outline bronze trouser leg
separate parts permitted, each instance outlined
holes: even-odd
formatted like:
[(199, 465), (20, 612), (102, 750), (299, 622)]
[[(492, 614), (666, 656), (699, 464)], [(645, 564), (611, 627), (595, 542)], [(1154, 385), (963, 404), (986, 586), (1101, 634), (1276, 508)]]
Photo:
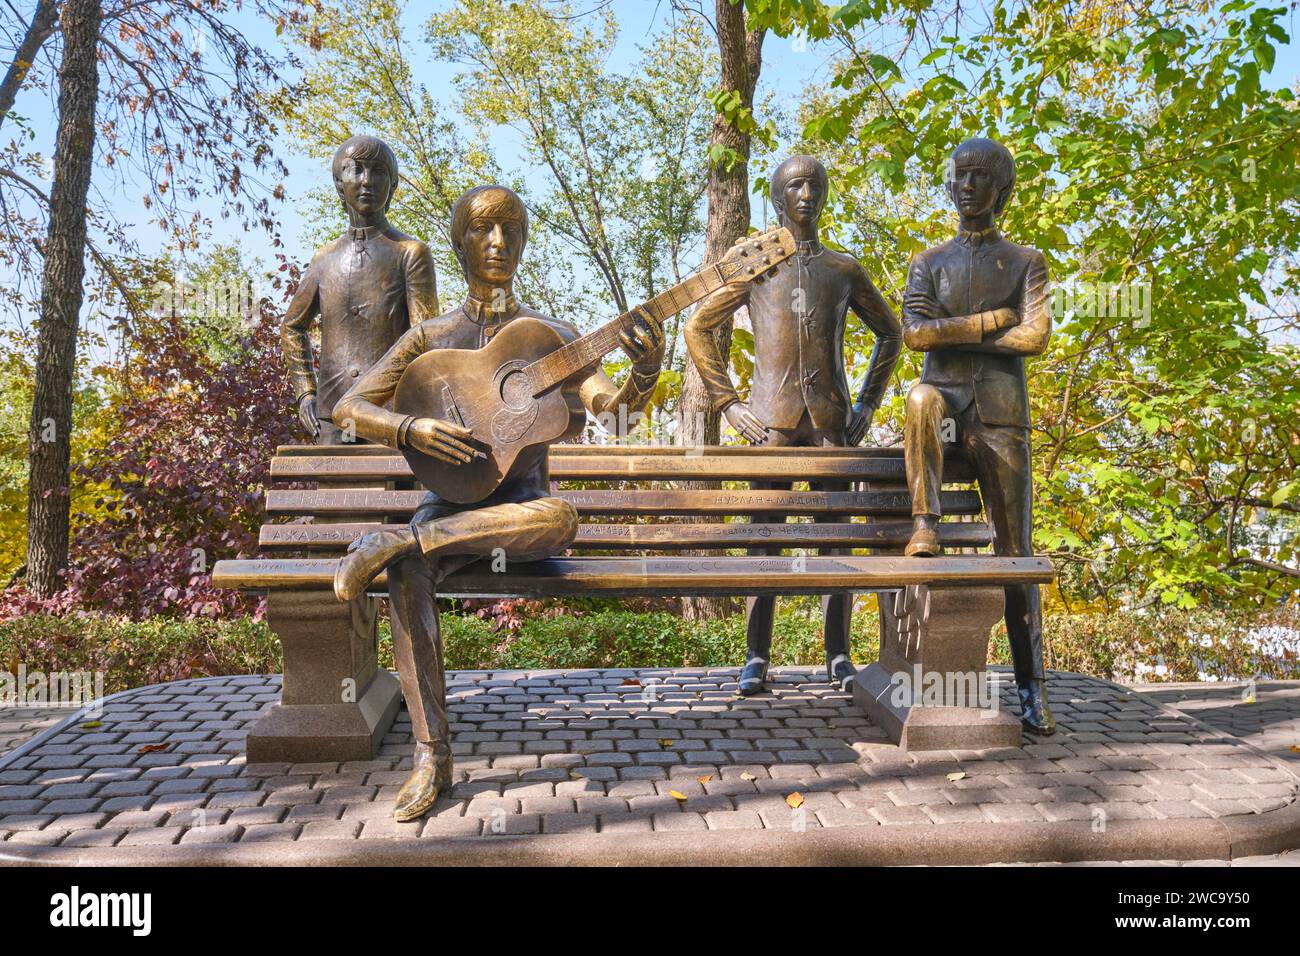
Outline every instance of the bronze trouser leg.
[(387, 570), (391, 627), (395, 658), (403, 694), (412, 722), (413, 735), (418, 742), (434, 746), (441, 756), (450, 754), (450, 738), (446, 708), (443, 654), (435, 592), (436, 582), (440, 578), (433, 565), (422, 556), (412, 556), (390, 565)]
[[(1005, 556), (1032, 556), (1032, 480), (1029, 432), (1027, 428), (986, 425), (978, 421), (973, 404), (962, 417), (960, 430), (975, 467), (986, 513), (993, 530), (995, 554)], [(1005, 589), (1005, 618), (1017, 684), (1044, 678), (1041, 597), (1039, 585), (1009, 585)]]
[[(838, 592), (822, 596), (824, 645), (828, 661), (839, 655), (849, 653), (851, 615), (854, 595), (850, 592)], [(843, 446), (845, 442), (843, 433), (833, 434), (819, 431), (814, 434), (814, 439), (810, 444), (818, 446)], [(850, 487), (848, 482), (828, 481), (812, 483), (811, 487), (815, 490), (830, 492), (847, 491)], [(817, 552), (822, 555), (841, 555), (850, 553), (848, 548), (822, 548)], [(822, 524), (839, 520), (833, 514), (816, 515), (814, 521)]]
[[(824, 646), (829, 659), (848, 651), (852, 593), (843, 592), (822, 596)], [(774, 596), (751, 596), (746, 601), (747, 656), (769, 659), (776, 601)], [(787, 431), (772, 429), (765, 445), (774, 447), (795, 447), (843, 445), (843, 435), (801, 428)], [(792, 483), (772, 482), (751, 482), (751, 488), (758, 490), (789, 490)], [(845, 491), (849, 486), (842, 482), (811, 483), (815, 491)], [(784, 523), (788, 516), (763, 515), (752, 518), (755, 523)], [(780, 553), (780, 548), (751, 549), (750, 554), (776, 555)], [(837, 520), (831, 515), (817, 515), (814, 520), (819, 523)], [(819, 555), (844, 553), (843, 549), (819, 549)]]
[(925, 383), (919, 383), (910, 389), (906, 402), (904, 426), (905, 465), (908, 485), (912, 501), (912, 515), (942, 515), (940, 494), (942, 483), (943, 460), (942, 423), (948, 412), (946, 400), (938, 389)]
[[(747, 659), (757, 657), (769, 659), (775, 609), (775, 599), (772, 595), (746, 597)], [(756, 490), (791, 490), (791, 483), (785, 482), (751, 481), (750, 488)], [(784, 523), (787, 517), (782, 515), (762, 514), (751, 517), (752, 523)], [(748, 553), (769, 556), (779, 555), (781, 548), (768, 548), (750, 549)], [(779, 435), (777, 431), (771, 431), (770, 436)]]
[(577, 513), (571, 504), (563, 499), (548, 497), (524, 502), (499, 504), (473, 510), (456, 512), (428, 520), (413, 519), (412, 528), (424, 554), (490, 556), (497, 550), (507, 559), (521, 561), (535, 560), (549, 556), (568, 547), (576, 537), (578, 524)]
[(476, 558), (491, 555), (497, 548), (507, 560), (523, 561), (540, 559), (569, 547), (577, 533), (577, 515), (571, 504), (561, 499), (543, 498), (521, 503), (510, 503), (430, 517), (438, 512), (436, 503), (418, 508), (411, 525), (425, 555), (405, 558), (389, 567), (389, 597), (395, 658), (416, 741), (450, 750), (445, 698), (445, 679), (435, 589), (443, 577)]

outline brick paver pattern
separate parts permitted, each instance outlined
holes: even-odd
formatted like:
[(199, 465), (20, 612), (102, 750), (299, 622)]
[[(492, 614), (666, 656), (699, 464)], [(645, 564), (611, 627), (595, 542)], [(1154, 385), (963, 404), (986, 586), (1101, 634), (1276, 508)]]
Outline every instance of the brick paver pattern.
[(1260, 682), (1190, 683), (1169, 683), (1137, 685), (1136, 690), (1248, 742), (1262, 751), (1285, 759), (1300, 761), (1300, 681), (1264, 681)]
[(4, 755), (40, 732), (58, 723), (69, 715), (69, 709), (65, 707), (36, 706), (28, 707), (16, 707), (2, 706), (0, 710), (0, 756)]
[[(777, 668), (768, 694), (746, 699), (735, 695), (736, 669), (459, 672), (448, 675), (457, 783), (425, 819), (400, 825), (392, 819), (392, 801), (410, 766), (410, 722), (403, 710), (375, 760), (349, 763), (247, 765), (243, 754), (246, 729), (279, 695), (279, 678), (250, 676), (200, 679), (142, 689), (110, 701), (96, 722), (74, 723), (25, 753), (0, 762), (0, 837), (7, 843), (87, 847), (329, 839), (490, 838), (498, 834), (807, 828), (1047, 821), (1090, 827), (1099, 819), (1175, 819), (1261, 813), (1295, 801), (1298, 780), (1286, 767), (1234, 739), (1123, 687), (1079, 675), (1056, 673), (1048, 685), (1062, 731), (1049, 740), (1027, 739), (1024, 748), (903, 754), (814, 668)], [(1005, 673), (999, 675), (1002, 706), (1015, 706)]]

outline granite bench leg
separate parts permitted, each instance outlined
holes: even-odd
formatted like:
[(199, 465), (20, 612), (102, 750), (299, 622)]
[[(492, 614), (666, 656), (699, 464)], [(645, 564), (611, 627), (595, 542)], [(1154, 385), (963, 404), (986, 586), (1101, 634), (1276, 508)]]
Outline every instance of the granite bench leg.
[(307, 763), (372, 759), (397, 712), (401, 699), (399, 682), (390, 672), (378, 666), (376, 600), (367, 596), (351, 602), (338, 602), (330, 592), (272, 592), (268, 598), (268, 621), (283, 647), (283, 679), (281, 701), (258, 720), (247, 737), (247, 761)]
[(932, 589), (926, 586), (911, 586), (888, 594), (881, 593), (881, 636), (879, 661), (859, 670), (853, 689), (856, 704), (904, 750), (978, 749), (1021, 745), (1022, 739), (1019, 719), (999, 708), (999, 696), (989, 681), (987, 666), (990, 629), (1004, 614), (1004, 589), (983, 587)]

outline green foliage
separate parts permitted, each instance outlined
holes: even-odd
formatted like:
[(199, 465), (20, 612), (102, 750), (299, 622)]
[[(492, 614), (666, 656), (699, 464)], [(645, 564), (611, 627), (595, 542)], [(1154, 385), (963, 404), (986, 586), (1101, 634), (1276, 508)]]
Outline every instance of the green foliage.
[(140, 621), (94, 614), (76, 613), (58, 616), (39, 614), (0, 621), (0, 667), (14, 675), (22, 664), (29, 674), (34, 671), (103, 672), (105, 693), (168, 681), (215, 675), (277, 673), (282, 662), (279, 644), (265, 622), (248, 617), (219, 620), (173, 620), (156, 618)]
[[(611, 607), (550, 617), (537, 617), (525, 621), (517, 633), (494, 631), (488, 622), (469, 615), (443, 614), (441, 620), (446, 666), (451, 669), (512, 669), (596, 667), (735, 667), (745, 659), (745, 627), (743, 614), (712, 621), (686, 621), (676, 615), (661, 611), (637, 613)], [(785, 610), (775, 618), (772, 658), (774, 664), (823, 664), (824, 655), (819, 614)], [(877, 652), (878, 623), (874, 612), (861, 610), (853, 618), (852, 646), (856, 661), (871, 661)], [(381, 622), (381, 661), (392, 667), (388, 621)]]
[[(1282, 607), (1262, 613), (1247, 609), (1199, 608), (1191, 611), (1163, 608), (1150, 613), (1118, 612), (1050, 615), (1045, 622), (1046, 667), (1091, 675), (1122, 682), (1270, 679), (1293, 680), (1300, 678), (1300, 610)], [(997, 626), (990, 658), (994, 663), (1011, 664), (1004, 625)]]
[[(35, 372), (34, 368), (35, 338), (11, 329), (3, 334), (0, 355), (0, 590), (26, 562), (28, 443)], [(105, 443), (117, 420), (112, 403), (113, 388), (104, 369), (92, 368), (85, 348), (78, 355), (78, 386), (73, 390), (72, 477), (72, 521), (75, 528), (96, 512), (95, 502), (104, 489), (79, 477), (78, 470), (88, 459), (89, 452)]]
[[(1195, 6), (1174, 2), (1138, 5), (997, 2), (986, 28), (976, 32), (926, 4), (852, 3), (836, 12), (820, 3), (748, 0), (751, 12), (769, 18), (774, 29), (835, 36), (846, 48), (827, 87), (813, 92), (804, 110), (804, 149), (828, 155), (834, 165), (831, 222), (840, 243), (860, 256), (887, 293), (896, 293), (912, 254), (951, 235), (956, 223), (942, 186), (946, 158), (959, 142), (976, 134), (997, 137), (1017, 156), (1018, 186), (1000, 226), (1012, 240), (1043, 250), (1058, 289), (1056, 330), (1047, 354), (1030, 364), (1035, 443), (1036, 545), (1057, 557), (1068, 606), (1267, 604), (1294, 595), (1298, 558), (1295, 411), (1300, 405), (1300, 353), (1296, 349), (1300, 174), (1300, 115), (1293, 90), (1268, 90), (1260, 81), (1282, 41), (1284, 8), (1256, 8), (1240, 0)], [(861, 16), (902, 18), (908, 55), (863, 48)], [(901, 367), (883, 431), (897, 435), (902, 396), (920, 369), (911, 355)], [(850, 343), (865, 355), (870, 344), (856, 334)], [(1139, 291), (1117, 302), (1108, 290)]]
[[(1164, 610), (1158, 613), (1058, 614), (1046, 618), (1048, 667), (1118, 680), (1300, 679), (1300, 614), (1293, 610), (1216, 612)], [(0, 668), (15, 674), (22, 663), (29, 671), (103, 671), (106, 692), (190, 677), (280, 672), (280, 646), (265, 621), (252, 618), (136, 621), (87, 613), (62, 616), (36, 615), (0, 621)], [(470, 615), (444, 613), (441, 617), (446, 666), (455, 670), (497, 669), (669, 667), (735, 667), (745, 658), (744, 616), (690, 623), (665, 612), (638, 613), (606, 609), (582, 614), (529, 620), (517, 634), (494, 631), (487, 622)], [(824, 662), (818, 615), (785, 609), (776, 616), (772, 660), (777, 665), (819, 665)], [(853, 659), (861, 665), (876, 659), (876, 613), (860, 609), (853, 619)], [(990, 658), (993, 663), (1010, 663), (1004, 628), (996, 629)], [(380, 664), (393, 667), (388, 620), (380, 621)]]

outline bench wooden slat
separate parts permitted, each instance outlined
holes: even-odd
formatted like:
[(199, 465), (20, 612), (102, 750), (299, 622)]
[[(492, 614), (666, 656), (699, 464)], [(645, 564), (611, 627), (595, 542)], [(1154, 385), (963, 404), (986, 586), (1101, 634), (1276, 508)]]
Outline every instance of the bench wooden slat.
[[(906, 545), (912, 530), (911, 520), (880, 520), (855, 523), (791, 522), (779, 524), (727, 523), (581, 524), (574, 547), (598, 550), (670, 550), (751, 547), (811, 548), (815, 547), (900, 548)], [(387, 527), (396, 528), (404, 525), (385, 525), (375, 522), (328, 524), (263, 524), (259, 544), (263, 550), (280, 552), (301, 550), (342, 551), (358, 536)], [(940, 541), (947, 548), (986, 547), (992, 540), (987, 524), (980, 522), (942, 522), (939, 527)]]
[[(779, 457), (790, 454), (791, 448), (741, 445), (715, 446), (635, 445), (566, 444), (554, 444), (550, 450), (551, 457), (588, 456), (606, 457), (643, 456), (678, 457), (746, 457), (750, 458)], [(386, 455), (401, 458), (399, 452), (381, 445), (354, 443), (334, 445), (282, 445), (277, 447), (276, 457), (322, 457)], [(826, 457), (903, 458), (902, 445), (885, 446), (862, 446), (851, 448), (830, 446), (820, 447), (799, 447), (799, 453), (811, 458)], [(965, 460), (965, 452), (955, 445), (945, 445), (945, 457)]]
[[(905, 491), (843, 492), (720, 490), (616, 490), (560, 490), (556, 496), (569, 500), (581, 515), (634, 516), (664, 515), (723, 516), (762, 514), (910, 515), (911, 499)], [(425, 491), (273, 490), (267, 491), (266, 510), (271, 515), (342, 515), (375, 516), (409, 514), (425, 499)], [(979, 495), (973, 491), (943, 491), (940, 499), (944, 513), (949, 515), (976, 514), (981, 510)]]
[[(1051, 562), (1045, 557), (1012, 558), (983, 555), (912, 559), (887, 556), (853, 557), (617, 557), (557, 558), (509, 567), (508, 573), (493, 573), (490, 562), (479, 562), (447, 577), (438, 587), (439, 595), (486, 597), (626, 596), (652, 594), (671, 596), (699, 595), (820, 594), (829, 591), (871, 591), (917, 585), (949, 587), (1051, 582), (1053, 575)], [(257, 559), (218, 561), (213, 572), (214, 586), (252, 590), (331, 590), (336, 559)], [(379, 576), (371, 589), (381, 593), (386, 587), (386, 575)]]
[[(863, 455), (854, 453), (834, 455), (808, 455), (805, 448), (793, 453), (783, 449), (761, 449), (766, 452), (780, 451), (784, 454), (683, 455), (641, 454), (608, 455), (552, 453), (549, 463), (551, 479), (559, 481), (740, 480), (803, 481), (828, 480), (902, 483), (906, 478), (902, 456)], [(340, 456), (277, 456), (271, 463), (272, 481), (412, 480), (413, 476), (405, 458), (392, 454), (352, 455)], [(973, 481), (973, 471), (963, 459), (945, 460), (944, 481), (952, 483)]]

